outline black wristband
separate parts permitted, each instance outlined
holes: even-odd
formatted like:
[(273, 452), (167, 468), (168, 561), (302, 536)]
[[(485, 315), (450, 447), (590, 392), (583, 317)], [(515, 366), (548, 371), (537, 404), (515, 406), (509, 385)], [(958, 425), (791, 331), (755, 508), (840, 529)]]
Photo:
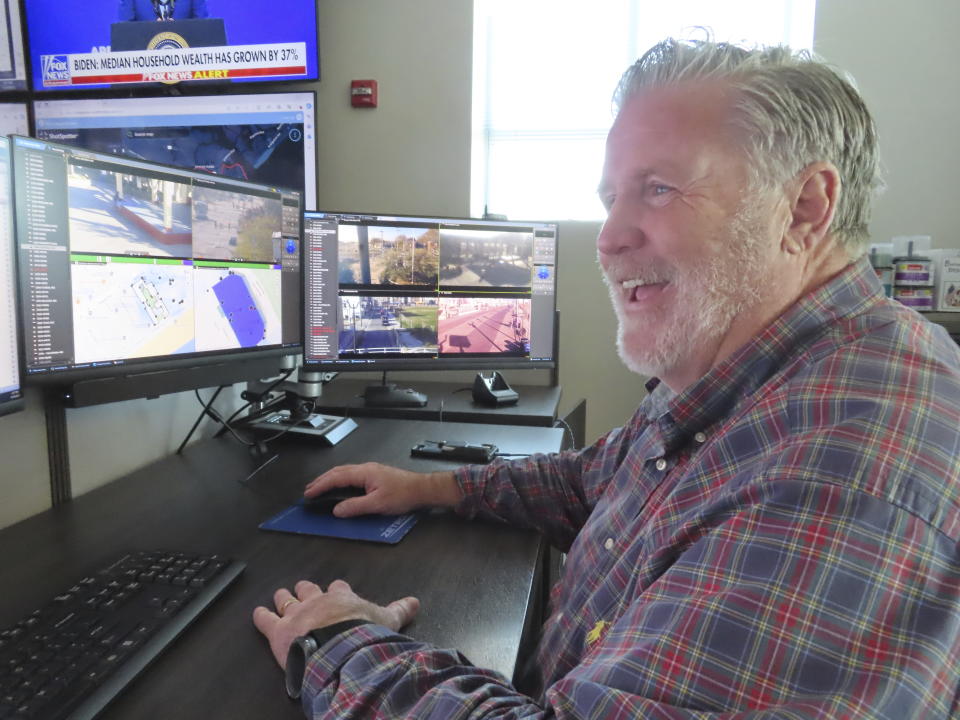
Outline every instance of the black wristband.
[(370, 621), (358, 619), (350, 619), (310, 631), (309, 633), (317, 643), (319, 649), (337, 635), (358, 626), (366, 624), (371, 624)]
[(294, 639), (289, 648), (285, 665), (285, 689), (290, 699), (299, 699), (307, 666), (311, 657), (327, 643), (337, 635), (360, 625), (368, 624), (367, 620), (352, 619), (315, 629)]

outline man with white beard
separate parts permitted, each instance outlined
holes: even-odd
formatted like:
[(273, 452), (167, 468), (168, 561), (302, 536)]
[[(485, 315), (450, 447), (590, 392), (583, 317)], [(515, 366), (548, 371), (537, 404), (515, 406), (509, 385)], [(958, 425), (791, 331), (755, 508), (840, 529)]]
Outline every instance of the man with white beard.
[(359, 598), (339, 579), (324, 590), (308, 580), (274, 593), (276, 612), (260, 606), (253, 616), (281, 666), (298, 657), (287, 687), (315, 717), (512, 718), (957, 718), (960, 683), (960, 352), (944, 331), (885, 297), (865, 254), (871, 192), (879, 185), (876, 131), (861, 97), (845, 79), (817, 60), (779, 48), (748, 51), (720, 43), (667, 41), (651, 49), (622, 78), (599, 193), (608, 213), (597, 242), (598, 256), (619, 322), (618, 351), (631, 370), (654, 377), (635, 416), (587, 449), (424, 475), (373, 464), (335, 468), (307, 485), (306, 497), (340, 486), (362, 486), (367, 494), (341, 503), (335, 514), (398, 513), (430, 505), (537, 529), (568, 557), (524, 687), (398, 632), (419, 610), (415, 597), (380, 607)]

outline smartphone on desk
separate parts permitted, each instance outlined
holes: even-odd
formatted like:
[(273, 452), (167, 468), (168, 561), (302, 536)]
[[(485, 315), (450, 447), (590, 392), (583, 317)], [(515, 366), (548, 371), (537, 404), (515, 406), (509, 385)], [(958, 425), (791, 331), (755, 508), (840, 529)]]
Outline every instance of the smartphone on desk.
[(497, 456), (498, 450), (497, 446), (490, 444), (472, 444), (461, 441), (427, 441), (419, 442), (411, 448), (411, 456), (420, 457), (467, 463), (489, 463)]

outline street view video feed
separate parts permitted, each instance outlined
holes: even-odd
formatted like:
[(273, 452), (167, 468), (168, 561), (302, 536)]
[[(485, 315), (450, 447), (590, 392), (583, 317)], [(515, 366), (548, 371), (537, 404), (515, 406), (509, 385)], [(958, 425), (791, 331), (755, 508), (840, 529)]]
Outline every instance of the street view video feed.
[(440, 355), (461, 355), (467, 353), (495, 354), (507, 356), (523, 356), (530, 352), (531, 308), (531, 298), (480, 297), (442, 297), (439, 304), (438, 323), (439, 351)]
[(69, 224), (71, 251), (138, 256), (190, 257), (192, 244), (192, 223), (189, 185), (164, 179), (119, 173), (85, 163), (72, 162), (68, 164)]
[(438, 299), (434, 296), (421, 297), (403, 296), (371, 296), (345, 295), (340, 298), (341, 321), (340, 325), (339, 354), (347, 357), (354, 356), (396, 354), (436, 354), (438, 350)]
[(416, 356), (454, 357), (489, 356), (522, 357), (530, 354), (532, 323), (532, 288), (536, 279), (533, 229), (500, 229), (483, 226), (473, 228), (452, 224), (406, 221), (392, 223), (368, 219), (355, 222), (340, 222), (337, 229), (337, 277), (340, 290), (338, 351), (341, 358), (411, 357)]
[(243, 260), (254, 262), (273, 262), (277, 260), (282, 220), (282, 204), (279, 198), (244, 194), (195, 185), (193, 189), (193, 225), (195, 233), (193, 248), (194, 256), (200, 258)]
[(429, 289), (435, 289), (437, 285), (439, 245), (439, 231), (435, 228), (397, 227), (382, 225), (340, 225), (338, 239), (338, 277), (341, 285), (375, 286), (422, 286)]
[(439, 283), (441, 287), (518, 288), (530, 288), (532, 279), (534, 239), (533, 233), (461, 229), (451, 230), (441, 230)]

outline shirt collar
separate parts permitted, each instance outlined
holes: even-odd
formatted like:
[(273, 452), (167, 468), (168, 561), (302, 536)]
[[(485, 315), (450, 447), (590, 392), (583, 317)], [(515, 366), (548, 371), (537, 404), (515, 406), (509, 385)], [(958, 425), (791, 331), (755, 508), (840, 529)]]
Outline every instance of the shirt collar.
[(884, 298), (883, 288), (865, 255), (848, 266), (828, 282), (804, 296), (751, 340), (708, 372), (704, 377), (678, 394), (672, 394), (668, 387), (657, 379), (648, 382), (650, 418), (658, 417), (665, 450), (669, 452), (728, 415), (738, 403), (761, 387), (791, 359), (804, 352), (837, 320), (857, 315)]

